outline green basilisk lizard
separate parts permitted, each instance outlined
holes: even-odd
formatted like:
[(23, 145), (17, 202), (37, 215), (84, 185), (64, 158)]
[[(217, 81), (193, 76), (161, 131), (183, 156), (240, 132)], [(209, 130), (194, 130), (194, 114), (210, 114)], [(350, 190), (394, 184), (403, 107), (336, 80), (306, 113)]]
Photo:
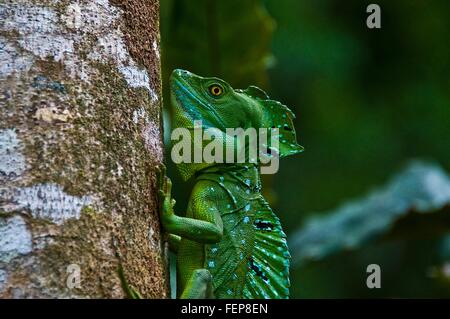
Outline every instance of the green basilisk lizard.
[[(195, 181), (186, 212), (183, 217), (174, 213), (175, 202), (171, 197), (171, 182), (162, 168), (160, 182), (161, 219), (164, 229), (170, 234), (169, 241), (170, 246), (177, 254), (177, 274), (178, 294), (179, 298), (289, 298), (289, 267), (290, 257), (284, 233), (279, 220), (261, 194), (261, 186), (258, 162), (230, 163), (177, 163), (178, 169), (185, 180), (194, 177)], [(278, 149), (267, 146), (267, 155), (283, 157), (301, 152), (304, 148), (297, 144), (293, 123), (294, 115), (287, 107), (276, 101), (269, 99), (266, 93), (257, 87), (251, 86), (245, 90), (236, 90), (223, 80), (216, 78), (204, 78), (184, 70), (174, 70), (170, 79), (173, 114), (173, 127), (194, 130), (194, 121), (201, 120), (203, 129), (213, 128), (222, 133), (223, 144), (229, 144), (226, 128), (276, 128), (280, 131)]]

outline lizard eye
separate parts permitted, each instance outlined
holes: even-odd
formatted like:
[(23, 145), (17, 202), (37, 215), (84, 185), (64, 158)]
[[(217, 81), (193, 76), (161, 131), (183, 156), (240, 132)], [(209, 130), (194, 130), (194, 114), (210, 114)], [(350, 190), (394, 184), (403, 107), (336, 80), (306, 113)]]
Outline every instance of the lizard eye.
[(219, 97), (223, 93), (223, 89), (220, 85), (216, 84), (212, 84), (214, 85), (209, 86), (209, 88), (208, 88), (211, 95), (215, 97)]

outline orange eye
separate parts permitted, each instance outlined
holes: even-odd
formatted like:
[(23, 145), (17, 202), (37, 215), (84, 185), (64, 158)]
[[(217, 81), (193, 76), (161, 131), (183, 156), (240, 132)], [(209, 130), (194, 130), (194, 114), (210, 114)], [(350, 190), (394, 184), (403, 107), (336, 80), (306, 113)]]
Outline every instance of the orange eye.
[(209, 91), (212, 95), (216, 97), (220, 96), (223, 92), (223, 88), (220, 85), (214, 84), (209, 87)]

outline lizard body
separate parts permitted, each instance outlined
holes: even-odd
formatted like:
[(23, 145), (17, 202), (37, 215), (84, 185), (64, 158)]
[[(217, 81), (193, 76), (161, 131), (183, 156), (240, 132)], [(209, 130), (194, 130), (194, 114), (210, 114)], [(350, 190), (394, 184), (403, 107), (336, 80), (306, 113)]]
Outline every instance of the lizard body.
[[(175, 202), (171, 197), (171, 181), (161, 171), (160, 199), (162, 204), (161, 219), (164, 228), (170, 235), (170, 245), (177, 252), (177, 273), (178, 297), (186, 298), (289, 298), (289, 264), (290, 258), (285, 235), (281, 227), (279, 220), (261, 194), (261, 186), (258, 162), (247, 162), (241, 163), (181, 163), (176, 165), (184, 179), (195, 178), (195, 184), (191, 193), (186, 213), (183, 217), (174, 213)], [(297, 144), (295, 132), (292, 121), (294, 115), (287, 107), (278, 102), (269, 99), (263, 91), (252, 86), (245, 90), (236, 90), (223, 80), (216, 78), (204, 78), (183, 70), (175, 70), (171, 77), (171, 94), (174, 111), (174, 126), (192, 130), (194, 121), (202, 120), (203, 128), (218, 128), (224, 145), (229, 143), (225, 128), (280, 128), (280, 143), (277, 149), (268, 148), (280, 157), (300, 152), (304, 149)]]

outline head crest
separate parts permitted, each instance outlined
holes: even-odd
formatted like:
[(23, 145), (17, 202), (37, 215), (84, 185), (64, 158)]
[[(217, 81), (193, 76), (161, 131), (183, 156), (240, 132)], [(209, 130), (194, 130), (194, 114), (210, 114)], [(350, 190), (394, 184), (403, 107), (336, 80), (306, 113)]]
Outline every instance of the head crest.
[(268, 128), (278, 129), (279, 148), (276, 150), (280, 157), (296, 154), (302, 152), (304, 148), (300, 145), (297, 142), (296, 134), (293, 122), (295, 116), (293, 112), (286, 106), (277, 101), (271, 100), (262, 100), (261, 103), (264, 108), (265, 117), (264, 120), (264, 126)]
[(254, 98), (256, 98), (264, 100), (268, 100), (269, 98), (269, 97), (266, 92), (259, 88), (255, 86), (251, 85), (246, 89), (242, 91), (244, 93)]

